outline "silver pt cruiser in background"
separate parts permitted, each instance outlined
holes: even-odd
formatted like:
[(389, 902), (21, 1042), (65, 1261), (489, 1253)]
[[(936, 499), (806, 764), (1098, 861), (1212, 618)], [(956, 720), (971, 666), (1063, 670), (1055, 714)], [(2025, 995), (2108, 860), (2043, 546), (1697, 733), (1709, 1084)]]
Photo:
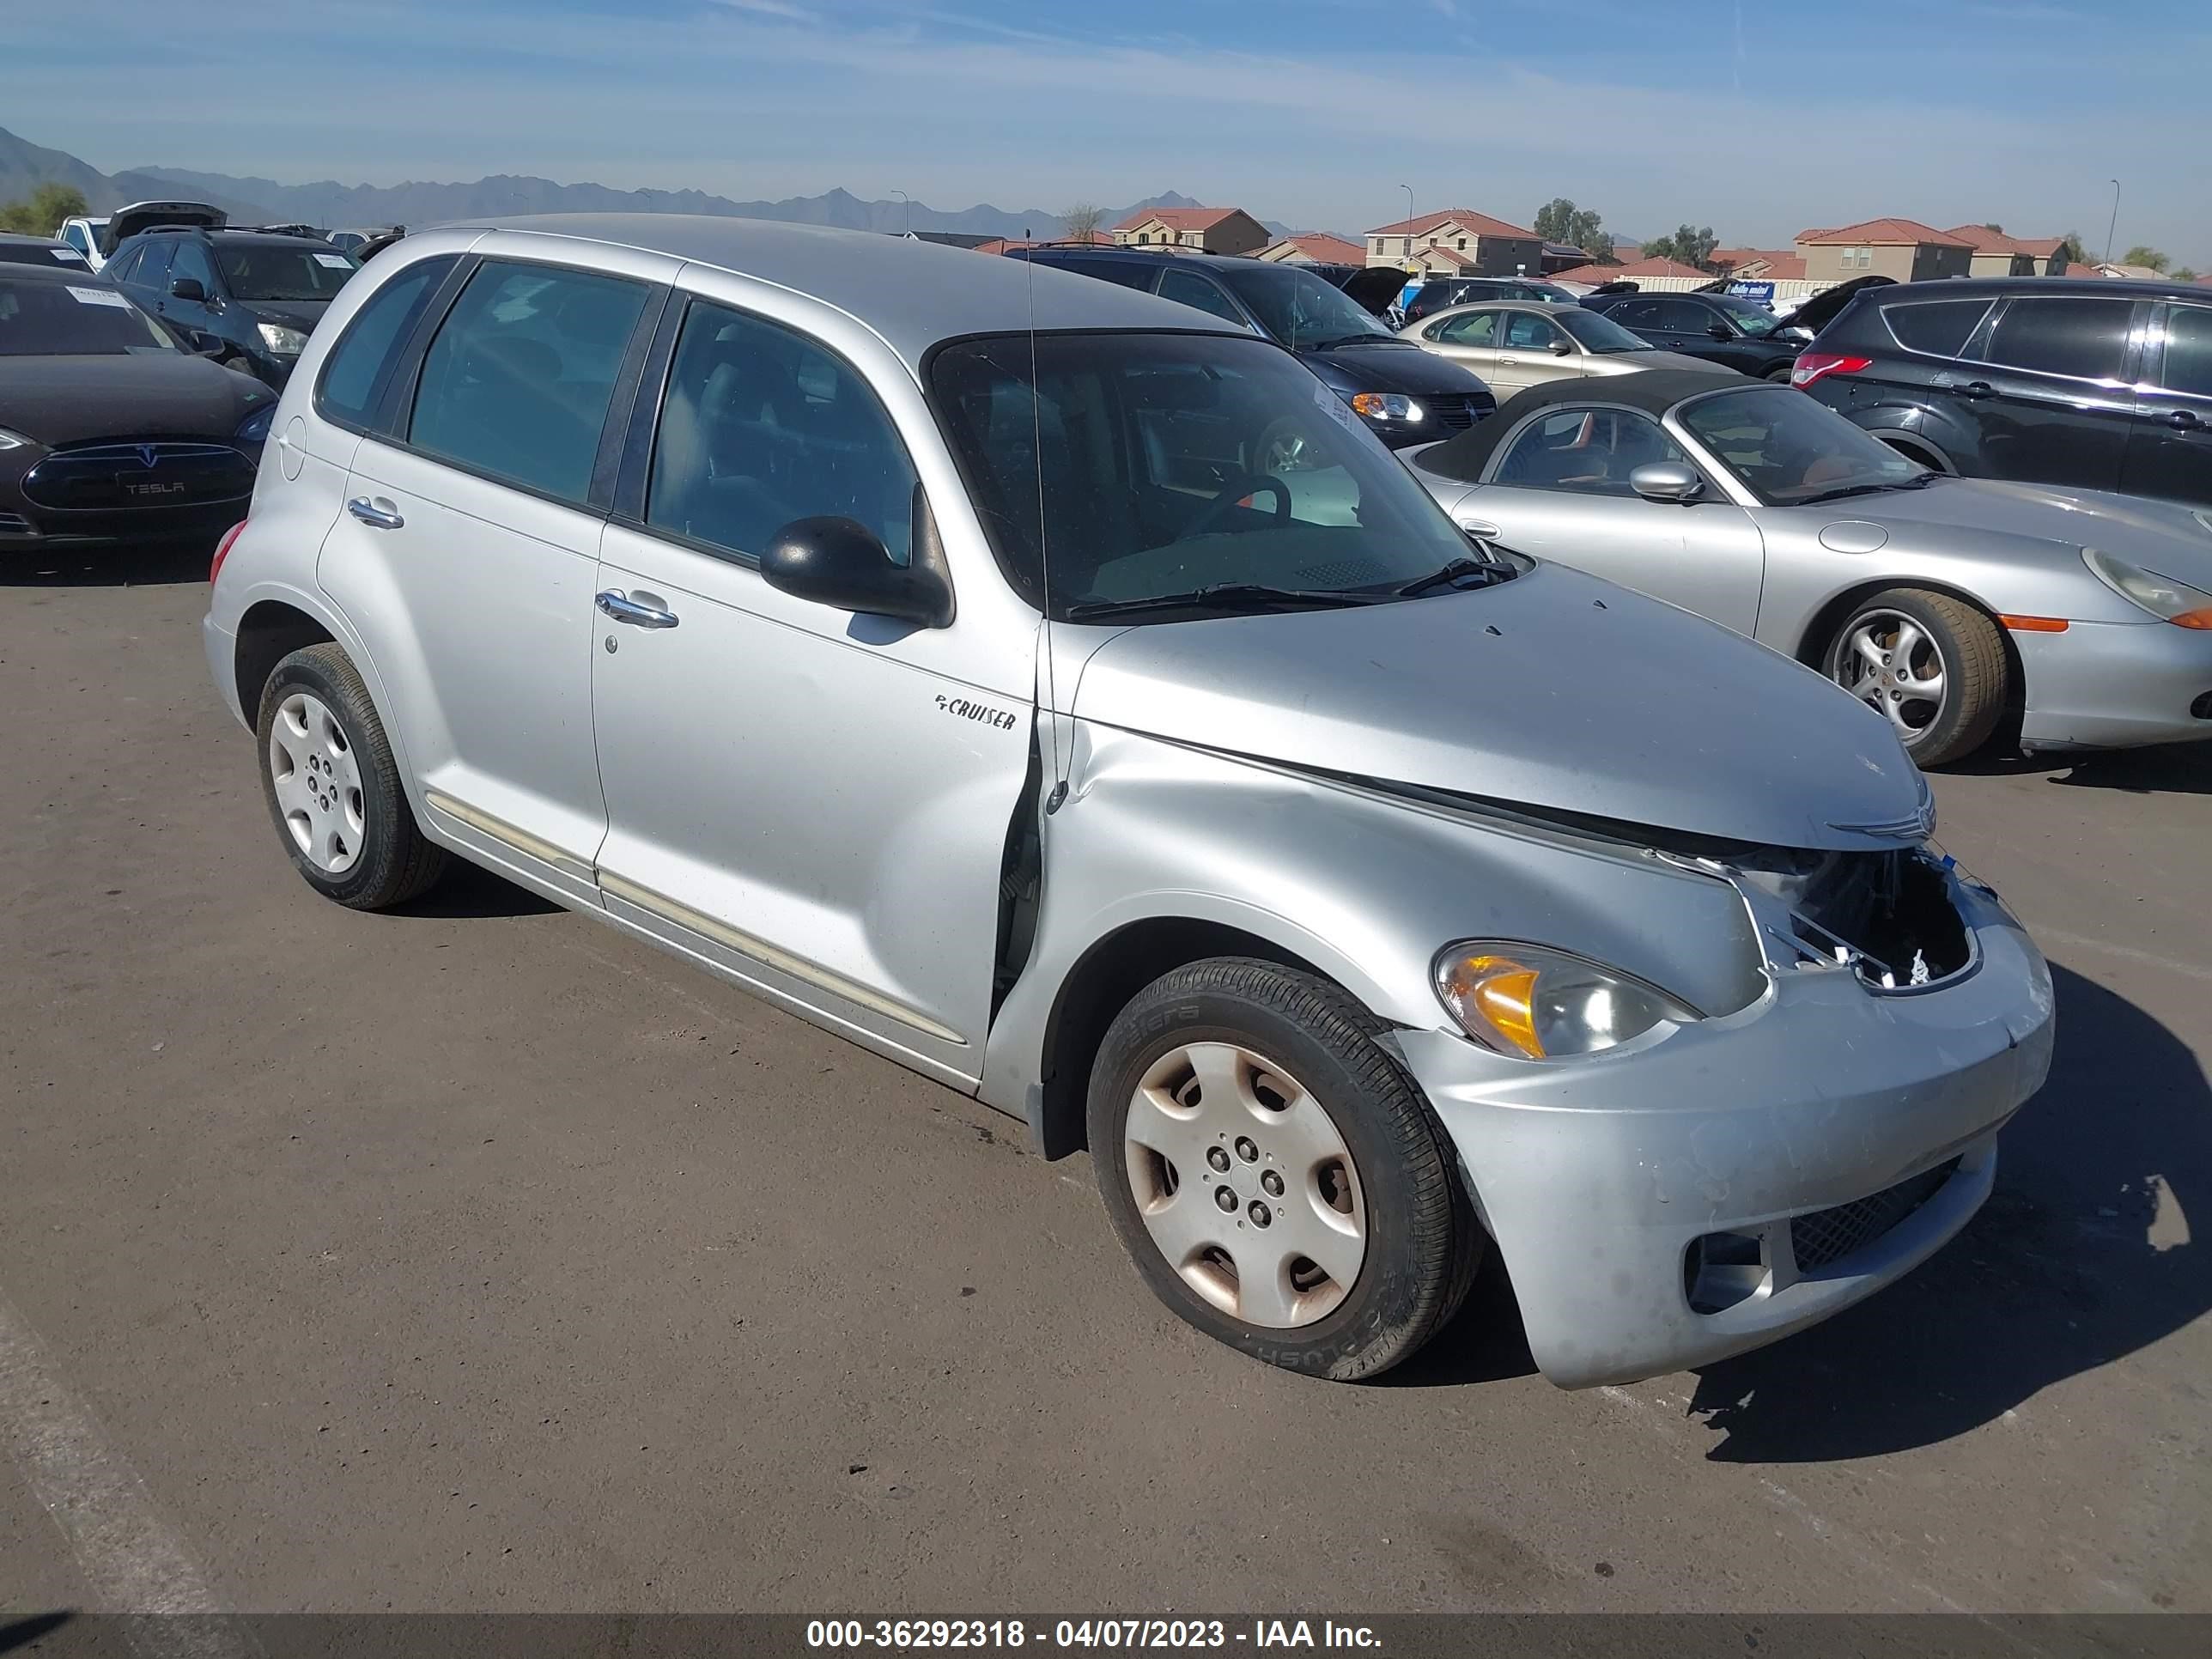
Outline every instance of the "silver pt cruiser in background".
[[(250, 515), (220, 552), (204, 642), (221, 694), (251, 730), (279, 844), (317, 891), (367, 910), (419, 895), (454, 854), (651, 941), (1028, 1123), (1048, 1157), (1089, 1148), (1109, 1212), (1146, 1281), (1199, 1329), (1279, 1366), (1355, 1379), (1403, 1361), (1449, 1319), (1494, 1242), (1546, 1374), (1579, 1387), (1712, 1361), (1811, 1323), (1896, 1279), (1956, 1233), (1991, 1188), (1997, 1132), (2048, 1070), (2053, 1005), (2044, 961), (1996, 897), (1930, 849), (1931, 798), (1887, 722), (1822, 678), (1703, 621), (1571, 570), (1471, 544), (1332, 392), (1283, 350), (1177, 306), (1073, 275), (883, 238), (725, 219), (625, 216), (528, 220), (410, 236), (343, 291), (283, 394)], [(1261, 471), (1263, 436), (1292, 407), (1321, 416), (1298, 472)]]

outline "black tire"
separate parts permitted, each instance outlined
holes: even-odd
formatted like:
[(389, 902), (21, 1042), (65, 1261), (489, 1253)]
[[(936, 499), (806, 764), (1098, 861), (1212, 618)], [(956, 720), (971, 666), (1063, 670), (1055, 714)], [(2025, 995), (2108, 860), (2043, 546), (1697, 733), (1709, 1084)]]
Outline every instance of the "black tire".
[(1771, 382), (1787, 385), (1791, 383), (1792, 364), (1784, 364), (1771, 369), (1765, 373), (1763, 378)]
[[(1091, 1073), (1088, 1099), (1089, 1143), (1100, 1188), (1113, 1225), (1147, 1284), (1171, 1309), (1200, 1330), (1252, 1357), (1283, 1368), (1346, 1382), (1375, 1376), (1413, 1356), (1458, 1311), (1475, 1273), (1486, 1240), (1458, 1177), (1450, 1143), (1415, 1083), (1375, 1039), (1386, 1027), (1342, 988), (1308, 973), (1255, 959), (1219, 957), (1179, 968), (1153, 982), (1123, 1008), (1107, 1032)], [(1235, 1042), (1282, 1066), (1323, 1109), (1352, 1157), (1365, 1213), (1365, 1255), (1354, 1282), (1334, 1306), (1311, 1322), (1284, 1328), (1246, 1323), (1203, 1296), (1169, 1261), (1146, 1228), (1124, 1161), (1125, 1133), (1133, 1096), (1154, 1064), (1188, 1043)]]
[[(337, 645), (324, 642), (294, 652), (278, 663), (264, 686), (255, 723), (264, 795), (282, 844), (303, 879), (325, 898), (356, 909), (378, 910), (402, 903), (428, 890), (444, 873), (449, 854), (423, 836), (411, 811), (386, 735), (358, 672)], [(358, 853), (348, 867), (334, 874), (319, 868), (299, 846), (286, 822), (269, 758), (277, 711), (295, 691), (310, 694), (328, 708), (352, 750), (361, 787), (363, 830)]]
[(1919, 721), (1909, 696), (1902, 701), (1910, 730), (1899, 732), (1912, 759), (1923, 769), (1965, 759), (1988, 741), (2006, 708), (2009, 670), (2003, 641), (1994, 620), (1977, 607), (1946, 594), (1911, 587), (1881, 591), (1853, 607), (1827, 647), (1824, 665), (1830, 678), (1869, 702), (1887, 692), (1850, 660), (1853, 633), (1885, 617), (1905, 617), (1917, 626), (1936, 650), (1944, 678), (1944, 696), (1930, 714)]

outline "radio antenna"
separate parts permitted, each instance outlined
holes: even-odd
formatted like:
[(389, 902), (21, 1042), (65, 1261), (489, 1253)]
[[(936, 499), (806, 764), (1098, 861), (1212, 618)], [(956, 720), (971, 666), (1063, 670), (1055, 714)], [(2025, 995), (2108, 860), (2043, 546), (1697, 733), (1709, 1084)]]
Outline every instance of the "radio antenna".
[[(1050, 727), (1054, 781), (1044, 804), (1048, 816), (1057, 811), (1068, 793), (1066, 770), (1062, 754), (1056, 690), (1056, 668), (1052, 611), (1053, 595), (1049, 571), (1046, 496), (1042, 468), (1041, 377), (1037, 351), (1034, 295), (1034, 245), (1024, 248), (1026, 273), (1033, 434), (1032, 461), (1036, 480), (1038, 515), (1037, 532), (1044, 616), (1040, 629), (1045, 684), (1045, 717)], [(1030, 234), (1025, 226), (1023, 239), (1028, 244)]]

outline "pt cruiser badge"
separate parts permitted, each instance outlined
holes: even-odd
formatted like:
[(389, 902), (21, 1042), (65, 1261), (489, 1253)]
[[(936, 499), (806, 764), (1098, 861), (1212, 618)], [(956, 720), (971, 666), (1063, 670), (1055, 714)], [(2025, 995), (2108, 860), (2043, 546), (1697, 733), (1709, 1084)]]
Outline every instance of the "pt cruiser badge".
[(988, 724), (1002, 730), (1012, 730), (1018, 723), (1014, 714), (963, 697), (951, 697), (939, 693), (935, 698), (936, 706), (941, 710), (955, 716)]

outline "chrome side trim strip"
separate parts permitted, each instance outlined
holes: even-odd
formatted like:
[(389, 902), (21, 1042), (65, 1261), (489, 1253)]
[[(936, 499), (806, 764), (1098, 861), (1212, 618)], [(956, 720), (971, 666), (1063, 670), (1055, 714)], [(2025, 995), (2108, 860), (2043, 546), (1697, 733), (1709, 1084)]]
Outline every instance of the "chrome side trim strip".
[(593, 874), (588, 860), (539, 838), (504, 820), (432, 788), (424, 790), (425, 803), (437, 811), (521, 853), (589, 881)]
[(769, 968), (805, 982), (945, 1044), (967, 1047), (963, 1036), (912, 1008), (868, 988), (601, 867), (596, 877), (602, 891)]

